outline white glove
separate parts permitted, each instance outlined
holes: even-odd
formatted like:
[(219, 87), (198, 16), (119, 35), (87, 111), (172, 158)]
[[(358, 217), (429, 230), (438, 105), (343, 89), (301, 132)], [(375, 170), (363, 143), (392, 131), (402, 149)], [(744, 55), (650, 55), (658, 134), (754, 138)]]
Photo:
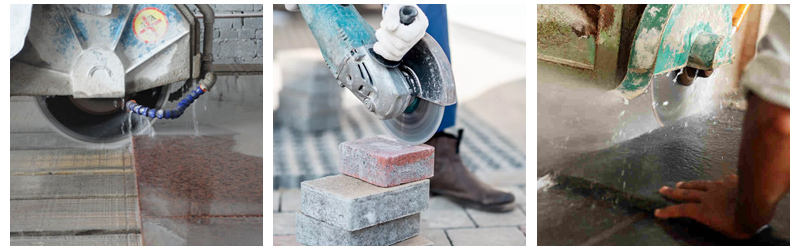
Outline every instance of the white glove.
[[(383, 18), (380, 24), (381, 27), (376, 31), (376, 37), (378, 41), (373, 46), (374, 51), (385, 59), (392, 61), (399, 61), (424, 35), (429, 23), (426, 16), (417, 5), (399, 4), (389, 4), (384, 6), (382, 14)], [(411, 23), (407, 25), (402, 23), (400, 14), (404, 6), (410, 6), (416, 9), (416, 16)]]
[(287, 11), (289, 11), (294, 12), (299, 11), (299, 7), (298, 4), (285, 4), (285, 7)]

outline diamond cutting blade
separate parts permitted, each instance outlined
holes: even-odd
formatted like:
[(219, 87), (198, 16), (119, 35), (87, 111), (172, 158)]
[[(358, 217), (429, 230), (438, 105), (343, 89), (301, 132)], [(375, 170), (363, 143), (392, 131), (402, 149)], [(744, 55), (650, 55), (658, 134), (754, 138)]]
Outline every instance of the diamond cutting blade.
[[(132, 116), (122, 108), (124, 101), (120, 99), (79, 99), (68, 96), (41, 96), (36, 98), (40, 111), (50, 122), (55, 131), (69, 139), (88, 145), (101, 145), (111, 147), (118, 145), (123, 145), (128, 142), (131, 135), (137, 133), (150, 126), (151, 119), (143, 116)], [(166, 99), (169, 84), (164, 86), (146, 90), (131, 95), (128, 99), (134, 99), (151, 107), (161, 107)]]
[(384, 128), (394, 137), (404, 142), (414, 145), (422, 144), (432, 137), (438, 129), (444, 114), (444, 107), (422, 99), (417, 99), (418, 105), (411, 110), (405, 112), (396, 118), (383, 120)]
[(667, 123), (680, 119), (690, 114), (697, 105), (693, 102), (701, 102), (709, 100), (697, 100), (696, 96), (700, 95), (702, 91), (706, 91), (710, 82), (709, 78), (696, 77), (691, 86), (684, 86), (678, 83), (678, 75), (683, 73), (679, 70), (675, 70), (665, 74), (657, 75), (653, 76), (649, 89), (653, 101), (652, 106), (657, 122), (662, 126)]

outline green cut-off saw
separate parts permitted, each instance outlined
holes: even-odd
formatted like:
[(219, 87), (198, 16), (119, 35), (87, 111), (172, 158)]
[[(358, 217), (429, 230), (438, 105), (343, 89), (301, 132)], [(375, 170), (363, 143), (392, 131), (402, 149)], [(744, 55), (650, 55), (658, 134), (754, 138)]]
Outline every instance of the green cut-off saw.
[(712, 74), (718, 69), (732, 63), (734, 58), (732, 37), (749, 5), (740, 5), (734, 14), (730, 5), (714, 5), (650, 4), (646, 5), (592, 4), (576, 5), (539, 5), (537, 15), (537, 59), (578, 68), (591, 73), (600, 85), (611, 88), (622, 97), (629, 100), (644, 94), (652, 97), (652, 106), (657, 122), (661, 125), (681, 118), (690, 113), (704, 96), (713, 82)]
[[(329, 69), (341, 87), (346, 88), (361, 101), (366, 109), (382, 120), (385, 128), (393, 137), (410, 144), (421, 144), (433, 136), (437, 130), (444, 114), (444, 107), (456, 103), (455, 85), (449, 61), (440, 45), (428, 33), (398, 62), (387, 61), (373, 51), (372, 47), (377, 41), (375, 31), (360, 15), (352, 4), (300, 4), (298, 7), (318, 44)], [(401, 19), (413, 20), (414, 15), (401, 12)]]
[(714, 70), (732, 63), (734, 56), (732, 42), (732, 35), (745, 11), (737, 11), (737, 25), (735, 25), (730, 5), (668, 5), (650, 4), (645, 8), (635, 34), (628, 63), (627, 72), (622, 83), (616, 88), (624, 98), (631, 99), (649, 91), (653, 101), (652, 105), (658, 122), (662, 125), (667, 122), (677, 120), (690, 111), (694, 102), (692, 96), (699, 94), (697, 89), (705, 87)]

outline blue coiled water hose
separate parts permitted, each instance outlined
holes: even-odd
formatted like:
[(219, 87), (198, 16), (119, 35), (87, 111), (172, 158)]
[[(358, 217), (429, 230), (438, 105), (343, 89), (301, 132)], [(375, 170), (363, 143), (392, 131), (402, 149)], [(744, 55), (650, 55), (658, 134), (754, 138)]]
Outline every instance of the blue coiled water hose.
[(178, 107), (173, 110), (165, 110), (150, 108), (137, 104), (135, 100), (128, 100), (125, 105), (128, 110), (135, 114), (146, 116), (151, 118), (166, 119), (175, 119), (180, 117), (188, 106), (189, 106), (201, 95), (210, 90), (216, 81), (216, 76), (212, 71), (206, 74), (205, 78), (201, 79), (198, 87), (193, 91), (192, 91), (178, 103)]

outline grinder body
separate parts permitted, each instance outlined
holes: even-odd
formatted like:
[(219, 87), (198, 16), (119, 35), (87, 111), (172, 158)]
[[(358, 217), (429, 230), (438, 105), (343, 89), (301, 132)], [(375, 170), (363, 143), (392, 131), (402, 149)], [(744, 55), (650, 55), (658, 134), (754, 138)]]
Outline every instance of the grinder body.
[(304, 5), (300, 4), (299, 8), (318, 44), (329, 69), (342, 88), (346, 88), (363, 103), (365, 108), (382, 120), (389, 133), (403, 141), (414, 144), (424, 142), (435, 133), (441, 120), (444, 107), (456, 103), (455, 85), (449, 62), (441, 47), (428, 33), (398, 62), (387, 61), (373, 51), (372, 47), (377, 41), (374, 29), (366, 22), (352, 5), (340, 4), (318, 5)]

